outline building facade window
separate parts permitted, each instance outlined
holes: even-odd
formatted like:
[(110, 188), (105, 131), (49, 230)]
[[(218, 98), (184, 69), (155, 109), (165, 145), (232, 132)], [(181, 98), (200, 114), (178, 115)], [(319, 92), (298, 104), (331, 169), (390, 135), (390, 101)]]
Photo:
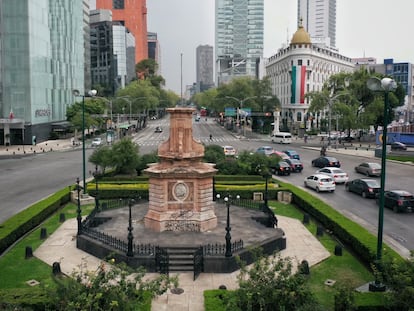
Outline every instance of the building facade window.
[(125, 8), (124, 1), (125, 0), (113, 0), (113, 9), (123, 9)]

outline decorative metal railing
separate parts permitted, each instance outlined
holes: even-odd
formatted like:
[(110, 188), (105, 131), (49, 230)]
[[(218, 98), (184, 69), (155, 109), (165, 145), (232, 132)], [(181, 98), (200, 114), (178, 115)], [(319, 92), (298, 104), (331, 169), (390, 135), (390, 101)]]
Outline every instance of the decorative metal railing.
[[(203, 255), (206, 256), (211, 256), (224, 255), (226, 251), (226, 244), (224, 243), (222, 244), (216, 243), (214, 244), (208, 244), (203, 246)], [(243, 240), (239, 240), (232, 243), (231, 242), (231, 247), (232, 253), (243, 249)]]

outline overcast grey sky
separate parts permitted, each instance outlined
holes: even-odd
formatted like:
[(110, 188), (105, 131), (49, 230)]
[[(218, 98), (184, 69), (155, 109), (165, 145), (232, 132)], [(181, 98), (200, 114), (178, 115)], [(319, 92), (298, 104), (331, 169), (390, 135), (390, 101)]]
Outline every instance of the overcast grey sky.
[[(380, 0), (337, 0), (337, 23), (336, 44), (341, 54), (352, 58), (356, 57), (371, 56), (377, 58), (377, 62), (382, 63), (384, 58), (393, 58), (397, 62), (414, 62), (414, 44), (411, 21), (414, 10), (414, 0), (397, 0), (391, 3)], [(195, 82), (195, 55), (197, 46), (207, 44), (214, 47), (214, 22), (215, 0), (147, 0), (148, 16), (147, 14), (148, 31), (157, 32), (161, 50), (161, 66), (162, 74), (166, 81), (166, 87), (180, 94), (181, 86), (181, 52), (183, 55), (183, 92), (186, 86)], [(278, 49), (290, 39), (297, 28), (297, 0), (264, 0), (265, 12), (264, 57), (269, 57), (276, 53)]]

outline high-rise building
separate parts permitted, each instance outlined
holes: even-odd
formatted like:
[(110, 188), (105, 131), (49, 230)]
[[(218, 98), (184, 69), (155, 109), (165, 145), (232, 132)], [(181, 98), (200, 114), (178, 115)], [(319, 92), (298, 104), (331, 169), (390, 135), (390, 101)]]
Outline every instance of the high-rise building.
[(233, 77), (248, 76), (257, 77), (257, 60), (263, 56), (264, 28), (264, 0), (216, 0), (215, 11), (215, 27), (216, 71), (216, 82), (218, 85), (230, 81)]
[(298, 25), (301, 19), (303, 26), (311, 36), (312, 43), (316, 45), (319, 43), (332, 47), (336, 47), (336, 0), (298, 0)]
[(153, 59), (157, 62), (158, 66), (158, 69), (156, 73), (157, 75), (161, 75), (161, 58), (160, 47), (158, 39), (157, 33), (152, 32), (148, 32), (148, 58)]
[(50, 137), (51, 132), (55, 130), (62, 130), (66, 116), (66, 108), (75, 102), (73, 89), (77, 89), (84, 95), (84, 27), (86, 23), (84, 19), (84, 12), (89, 10), (87, 1), (61, 0), (57, 1), (1, 0), (0, 6), (0, 144), (29, 144), (46, 140)]
[(213, 80), (214, 72), (214, 64), (213, 47), (209, 45), (201, 45), (196, 48), (196, 77), (197, 91), (202, 92), (214, 86), (214, 78)]
[(115, 22), (119, 22), (129, 30), (135, 36), (135, 63), (137, 63), (144, 59), (148, 58), (147, 29), (147, 13), (146, 0), (96, 0), (96, 9), (107, 9), (112, 11), (112, 20)]
[(119, 22), (112, 22), (112, 14), (110, 10), (91, 10), (90, 15), (91, 64), (92, 80), (92, 85), (99, 85), (105, 88), (105, 96), (113, 95), (117, 89), (122, 88), (135, 77), (134, 71), (135, 51), (134, 47), (135, 43), (133, 35)]

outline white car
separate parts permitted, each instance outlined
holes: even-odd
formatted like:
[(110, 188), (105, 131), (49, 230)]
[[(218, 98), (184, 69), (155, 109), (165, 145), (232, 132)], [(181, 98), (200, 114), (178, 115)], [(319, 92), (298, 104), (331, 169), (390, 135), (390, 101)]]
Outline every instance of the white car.
[(348, 181), (349, 177), (347, 173), (341, 169), (340, 168), (332, 167), (325, 167), (316, 171), (316, 173), (324, 174), (330, 176), (334, 180), (336, 184), (340, 183), (344, 183)]
[(236, 154), (236, 149), (232, 146), (223, 146), (223, 149), (225, 156), (235, 156)]
[(96, 139), (95, 137), (92, 141), (91, 146), (94, 147), (98, 147), (102, 145), (102, 139), (98, 137)]
[(313, 174), (305, 179), (304, 182), (305, 187), (308, 187), (313, 189), (317, 191), (318, 192), (324, 191), (333, 192), (335, 191), (335, 182), (330, 176), (323, 174)]

